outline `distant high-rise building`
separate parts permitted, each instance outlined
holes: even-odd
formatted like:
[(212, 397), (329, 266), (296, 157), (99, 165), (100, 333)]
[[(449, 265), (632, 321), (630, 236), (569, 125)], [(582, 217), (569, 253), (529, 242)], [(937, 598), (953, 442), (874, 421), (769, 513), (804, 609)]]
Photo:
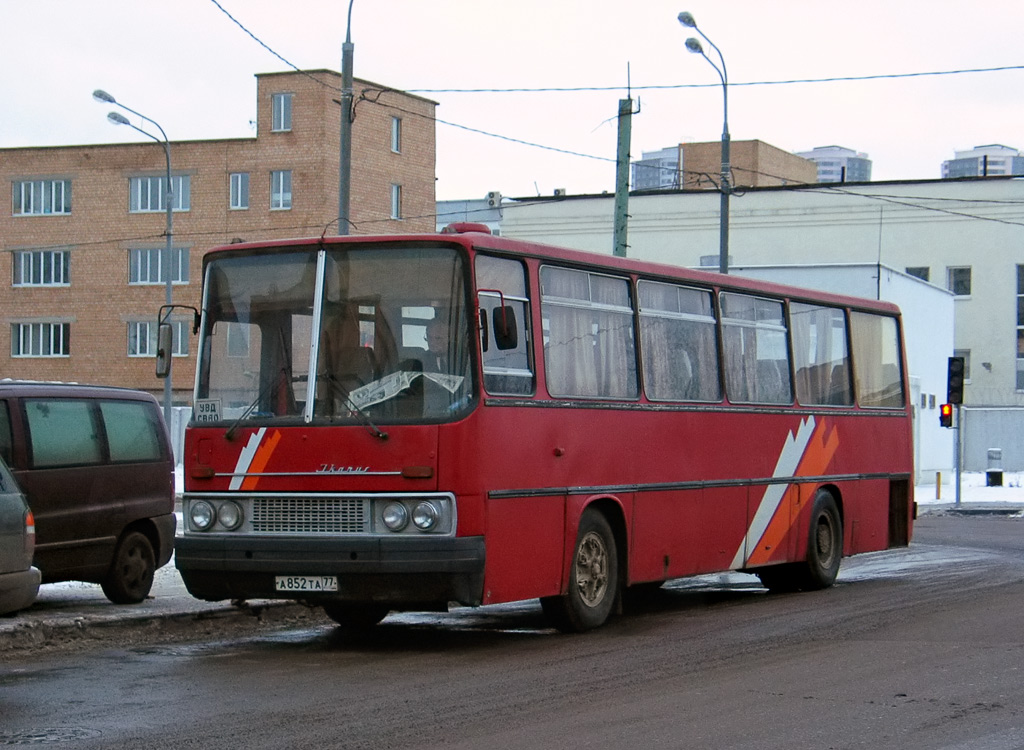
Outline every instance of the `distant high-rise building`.
[(871, 173), (872, 163), (867, 154), (839, 146), (831, 146), (817, 147), (807, 152), (799, 152), (797, 155), (817, 163), (817, 182), (822, 183), (851, 182), (866, 182), (871, 180)]
[(682, 169), (682, 163), (680, 147), (674, 146), (655, 151), (642, 153), (642, 158), (632, 163), (632, 190), (677, 188), (681, 186), (680, 174)]
[(976, 146), (973, 150), (955, 152), (955, 158), (942, 163), (942, 179), (965, 177), (1017, 175), (1024, 175), (1024, 157), (1018, 149), (999, 144)]

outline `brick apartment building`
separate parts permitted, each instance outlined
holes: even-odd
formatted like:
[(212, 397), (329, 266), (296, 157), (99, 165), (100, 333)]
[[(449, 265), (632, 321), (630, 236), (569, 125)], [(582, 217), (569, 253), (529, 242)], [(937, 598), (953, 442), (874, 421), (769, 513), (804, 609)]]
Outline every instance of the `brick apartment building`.
[[(162, 143), (142, 143), (0, 149), (0, 184), (9, 192), (8, 209), (0, 212), (0, 340), (0, 377), (69, 381), (126, 386), (162, 393), (163, 383), (155, 378), (156, 316), (166, 296), (161, 260), (166, 248), (165, 153)], [(173, 213), (173, 303), (199, 307), (202, 257), (207, 248), (234, 241), (337, 234), (341, 76), (331, 70), (257, 74), (258, 109), (256, 137), (171, 143)], [(350, 234), (433, 232), (435, 204), (435, 102), (357, 79), (354, 86)], [(187, 315), (175, 317), (174, 404), (190, 403), (196, 347)]]

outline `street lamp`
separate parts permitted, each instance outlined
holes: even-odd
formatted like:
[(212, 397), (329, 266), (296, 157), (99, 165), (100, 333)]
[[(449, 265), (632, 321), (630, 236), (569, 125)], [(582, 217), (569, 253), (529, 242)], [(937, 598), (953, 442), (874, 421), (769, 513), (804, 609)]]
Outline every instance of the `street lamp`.
[(354, 81), (353, 74), (354, 45), (351, 40), (351, 26), (352, 8), (354, 0), (350, 0), (348, 10), (348, 22), (345, 41), (342, 46), (342, 64), (341, 68), (342, 80), (340, 135), (338, 235), (348, 235), (350, 222), (351, 161), (352, 123), (352, 108)]
[(693, 15), (688, 12), (681, 12), (678, 16), (678, 21), (685, 27), (694, 29), (716, 52), (720, 62), (719, 66), (707, 56), (700, 41), (693, 37), (686, 39), (685, 46), (689, 52), (701, 55), (715, 69), (721, 80), (723, 91), (723, 129), (721, 138), (720, 211), (720, 246), (719, 269), (722, 274), (728, 274), (729, 240), (729, 197), (731, 192), (730, 137), (728, 126), (728, 79), (724, 57), (719, 49), (698, 27)]
[[(128, 119), (118, 112), (110, 112), (107, 117), (112, 124), (126, 125), (159, 143), (163, 143), (166, 161), (165, 191), (166, 225), (166, 247), (161, 265), (165, 283), (165, 302), (167, 306), (172, 305), (172, 280), (171, 276), (173, 244), (173, 199), (171, 177), (170, 143), (164, 130), (157, 122), (115, 100), (113, 96), (102, 90), (94, 90), (93, 97), (96, 101), (114, 105), (149, 122), (159, 130), (162, 139), (155, 136), (131, 123)], [(172, 352), (167, 352), (168, 369), (164, 384), (164, 413), (167, 429), (171, 430), (172, 402), (172, 380), (170, 366)]]

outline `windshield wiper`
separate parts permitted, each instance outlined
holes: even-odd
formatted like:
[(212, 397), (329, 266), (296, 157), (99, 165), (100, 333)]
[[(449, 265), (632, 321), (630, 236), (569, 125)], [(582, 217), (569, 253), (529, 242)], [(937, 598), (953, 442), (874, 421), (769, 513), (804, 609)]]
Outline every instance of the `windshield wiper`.
[(358, 416), (360, 420), (372, 435), (382, 440), (388, 439), (389, 434), (379, 429), (370, 418), (368, 414), (351, 399), (347, 393), (344, 396), (346, 402), (350, 408), (350, 413)]

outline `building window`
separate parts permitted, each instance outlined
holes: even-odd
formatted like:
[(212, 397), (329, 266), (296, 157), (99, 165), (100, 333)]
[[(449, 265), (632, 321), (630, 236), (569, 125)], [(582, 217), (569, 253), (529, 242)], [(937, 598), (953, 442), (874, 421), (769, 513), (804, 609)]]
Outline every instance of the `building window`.
[[(130, 212), (135, 213), (161, 212), (166, 210), (164, 192), (165, 176), (143, 176), (130, 178)], [(190, 175), (172, 175), (171, 179), (172, 201), (172, 210), (180, 212), (190, 210)]]
[(233, 210), (243, 210), (249, 208), (249, 173), (232, 173), (230, 176), (230, 197), (229, 208)]
[(280, 210), (291, 209), (292, 205), (292, 174), (291, 170), (271, 171), (271, 197), (270, 208), (273, 210)]
[(391, 184), (391, 210), (390, 219), (402, 219), (402, 186), (399, 184)]
[(274, 93), (272, 97), (272, 132), (290, 131), (292, 128), (292, 93)]
[[(149, 285), (166, 283), (163, 273), (163, 259), (166, 248), (149, 248), (147, 249), (130, 249), (129, 254), (129, 284), (136, 285)], [(171, 258), (171, 279), (172, 283), (184, 284), (189, 282), (189, 254), (187, 248), (173, 248)]]
[(134, 321), (128, 323), (128, 356), (133, 357), (144, 357), (155, 356), (157, 347), (156, 338), (156, 324), (148, 321)]
[(930, 280), (930, 267), (906, 267), (905, 272), (909, 275), (915, 277), (927, 282)]
[(38, 250), (36, 251), (18, 251), (13, 254), (13, 283), (14, 287), (31, 286), (70, 286), (70, 252), (66, 250)]
[(71, 180), (47, 179), (45, 180), (19, 181), (14, 182), (12, 191), (13, 203), (13, 212), (14, 216), (33, 215), (65, 215), (71, 213)]
[(391, 150), (396, 153), (401, 153), (402, 120), (398, 117), (391, 117)]
[[(155, 357), (157, 353), (157, 340), (158, 326), (154, 320), (128, 322), (128, 357)], [(173, 329), (173, 337), (172, 356), (185, 357), (189, 355), (189, 338), (190, 330), (186, 321), (178, 320), (170, 320), (169, 322)]]
[(971, 294), (971, 267), (947, 267), (947, 288), (958, 296), (967, 296)]
[(70, 355), (70, 323), (50, 322), (46, 323), (14, 323), (11, 328), (12, 334), (12, 357), (66, 357)]
[(1017, 307), (1016, 330), (1017, 338), (1016, 361), (1016, 390), (1024, 392), (1024, 265), (1017, 265), (1017, 295), (1016, 299)]
[(227, 334), (226, 347), (228, 356), (244, 358), (249, 356), (250, 336), (251, 326), (238, 323), (228, 323), (227, 328)]

